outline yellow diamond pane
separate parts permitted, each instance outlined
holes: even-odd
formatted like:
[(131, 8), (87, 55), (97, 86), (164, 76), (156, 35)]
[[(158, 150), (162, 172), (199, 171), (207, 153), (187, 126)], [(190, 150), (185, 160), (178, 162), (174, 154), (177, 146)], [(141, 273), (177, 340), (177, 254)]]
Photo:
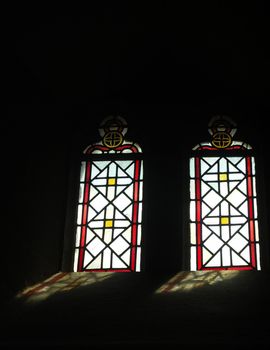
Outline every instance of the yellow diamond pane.
[(111, 220), (106, 220), (105, 223), (105, 227), (112, 227), (113, 225), (113, 221)]
[(228, 177), (227, 173), (220, 173), (219, 176), (219, 180), (222, 181), (227, 181)]
[(108, 185), (115, 185), (116, 183), (116, 179), (114, 178), (109, 178), (108, 181)]
[(224, 225), (228, 225), (229, 223), (229, 217), (221, 217), (221, 224)]

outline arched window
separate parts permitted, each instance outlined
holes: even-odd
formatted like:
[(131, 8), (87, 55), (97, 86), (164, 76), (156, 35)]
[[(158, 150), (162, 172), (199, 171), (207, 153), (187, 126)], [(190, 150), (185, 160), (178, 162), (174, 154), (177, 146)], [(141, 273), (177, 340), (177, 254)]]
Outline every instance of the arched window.
[(102, 123), (99, 130), (102, 140), (86, 148), (84, 152), (84, 158), (81, 163), (80, 180), (80, 187), (77, 214), (76, 242), (74, 262), (74, 271), (118, 271), (123, 272), (140, 271), (141, 259), (141, 238), (142, 204), (143, 166), (141, 156), (141, 149), (139, 145), (125, 140), (124, 136), (127, 131), (127, 124), (123, 117), (107, 117)]
[(193, 148), (193, 155), (190, 159), (190, 244), (191, 270), (220, 270), (225, 269), (248, 270), (260, 270), (260, 256), (255, 176), (255, 162), (251, 146), (243, 142), (232, 140), (236, 130), (235, 122), (226, 117), (214, 117), (209, 124), (209, 131), (212, 137), (211, 142), (203, 142)]

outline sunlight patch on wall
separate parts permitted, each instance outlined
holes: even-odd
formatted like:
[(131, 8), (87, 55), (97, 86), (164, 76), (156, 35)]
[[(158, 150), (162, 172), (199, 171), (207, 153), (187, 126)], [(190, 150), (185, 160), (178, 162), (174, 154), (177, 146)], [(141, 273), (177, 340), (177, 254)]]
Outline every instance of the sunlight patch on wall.
[(93, 284), (99, 282), (101, 282), (111, 277), (115, 274), (112, 272), (101, 272), (97, 273), (89, 272), (73, 272), (69, 273), (59, 272), (42, 282), (26, 288), (22, 291), (17, 294), (16, 297), (18, 299), (23, 299), (27, 302), (40, 302), (57, 293), (67, 292), (76, 288)]
[(157, 293), (186, 292), (202, 287), (214, 285), (215, 284), (236, 277), (240, 271), (234, 270), (230, 270), (228, 271), (202, 271), (180, 272), (177, 274), (167, 282), (160, 287), (156, 292)]

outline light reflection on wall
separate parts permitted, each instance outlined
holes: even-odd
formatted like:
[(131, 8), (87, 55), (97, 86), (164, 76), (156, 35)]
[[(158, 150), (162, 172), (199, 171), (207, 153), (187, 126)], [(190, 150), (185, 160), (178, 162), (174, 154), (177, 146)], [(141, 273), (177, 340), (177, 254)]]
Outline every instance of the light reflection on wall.
[(177, 274), (167, 282), (160, 287), (156, 292), (157, 293), (182, 292), (188, 292), (192, 290), (196, 289), (200, 287), (208, 286), (233, 278), (240, 273), (236, 270), (223, 270), (221, 271), (188, 271), (180, 272)]
[(101, 272), (97, 273), (89, 272), (72, 272), (68, 273), (60, 272), (40, 283), (27, 288), (17, 294), (16, 298), (25, 300), (25, 302), (38, 302), (42, 301), (55, 294), (61, 292), (67, 292), (76, 288), (83, 286), (90, 285), (95, 283), (104, 281), (106, 279), (111, 277), (115, 272)]

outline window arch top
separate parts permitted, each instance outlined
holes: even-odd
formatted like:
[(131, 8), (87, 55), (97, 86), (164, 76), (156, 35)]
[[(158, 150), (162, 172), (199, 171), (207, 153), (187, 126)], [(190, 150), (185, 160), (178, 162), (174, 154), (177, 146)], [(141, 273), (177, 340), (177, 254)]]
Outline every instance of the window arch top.
[(232, 140), (237, 130), (236, 125), (229, 117), (223, 116), (214, 116), (211, 120), (208, 126), (208, 130), (212, 138), (210, 142), (202, 142), (193, 147), (193, 150), (238, 150), (253, 149), (247, 142)]
[(120, 153), (141, 153), (142, 151), (141, 147), (136, 143), (129, 141), (125, 139), (125, 135), (127, 132), (128, 128), (126, 120), (120, 116), (110, 116), (105, 118), (101, 124), (100, 123), (99, 132), (102, 140), (89, 146), (84, 150), (84, 154), (102, 154), (111, 153), (115, 154)]

